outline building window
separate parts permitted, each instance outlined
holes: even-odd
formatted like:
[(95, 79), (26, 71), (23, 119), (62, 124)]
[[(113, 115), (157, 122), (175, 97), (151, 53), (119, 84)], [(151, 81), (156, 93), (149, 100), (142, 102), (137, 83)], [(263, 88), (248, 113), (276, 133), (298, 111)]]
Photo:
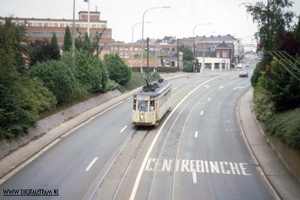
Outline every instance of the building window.
[(227, 52), (225, 51), (222, 52), (222, 57), (225, 58), (227, 58)]
[(60, 27), (64, 27), (64, 23), (60, 23)]
[(216, 53), (216, 57), (219, 58), (220, 56), (220, 52), (218, 50)]
[(58, 27), (58, 23), (54, 23), (54, 27)]

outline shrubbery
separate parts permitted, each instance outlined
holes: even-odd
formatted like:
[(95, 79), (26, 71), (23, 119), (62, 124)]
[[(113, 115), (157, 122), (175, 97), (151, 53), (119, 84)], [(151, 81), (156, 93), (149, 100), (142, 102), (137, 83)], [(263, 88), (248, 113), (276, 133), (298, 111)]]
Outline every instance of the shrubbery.
[(53, 93), (56, 98), (58, 104), (61, 103), (67, 102), (74, 91), (76, 83), (76, 80), (71, 70), (68, 65), (61, 61), (46, 61), (48, 62), (38, 63), (32, 67), (29, 74), (31, 78), (37, 77), (42, 80), (45, 86)]
[(104, 56), (104, 62), (106, 67), (107, 67), (109, 74), (109, 78), (117, 83), (121, 85), (123, 85), (129, 81), (130, 79), (131, 73), (131, 69), (120, 56), (116, 53), (109, 53)]

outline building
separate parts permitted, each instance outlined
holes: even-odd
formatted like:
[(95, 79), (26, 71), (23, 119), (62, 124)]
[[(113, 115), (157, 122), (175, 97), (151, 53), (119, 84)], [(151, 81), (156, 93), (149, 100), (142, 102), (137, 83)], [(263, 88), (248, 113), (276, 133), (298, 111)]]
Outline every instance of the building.
[[(21, 18), (15, 17), (17, 18), (12, 18), (12, 21), (21, 25), (25, 25), (27, 33), (28, 38), (31, 40), (47, 38), (50, 42), (54, 32), (56, 34), (59, 46), (63, 44), (65, 30), (68, 25), (72, 34), (73, 27), (73, 19), (54, 19), (46, 18), (48, 19), (34, 18)], [(100, 12), (94, 11), (90, 11), (90, 37), (94, 38), (97, 33), (103, 33), (99, 45), (104, 44), (108, 44), (112, 43), (112, 30), (109, 28), (107, 28), (107, 21), (100, 20)], [(88, 11), (80, 11), (78, 14), (79, 18), (74, 20), (75, 22), (75, 34), (82, 33), (87, 33), (88, 21)], [(4, 23), (6, 18), (0, 17), (0, 23)]]

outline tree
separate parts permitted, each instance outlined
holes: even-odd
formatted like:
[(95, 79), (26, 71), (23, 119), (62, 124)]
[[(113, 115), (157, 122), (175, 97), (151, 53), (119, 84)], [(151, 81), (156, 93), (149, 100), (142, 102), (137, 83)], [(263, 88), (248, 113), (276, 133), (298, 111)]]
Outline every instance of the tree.
[(5, 24), (0, 24), (0, 93), (0, 139), (9, 138), (20, 135), (25, 133), (28, 128), (35, 123), (39, 116), (31, 110), (26, 108), (24, 101), (24, 96), (22, 96), (24, 88), (22, 82), (21, 83), (22, 78), (20, 74), (24, 69), (24, 61), (22, 58), (23, 53), (25, 52), (23, 47), (21, 43), (25, 41), (25, 34), (24, 30), (22, 26), (18, 26), (11, 22), (11, 18), (5, 18)]
[(42, 80), (45, 86), (53, 93), (56, 98), (58, 104), (61, 103), (67, 102), (72, 94), (75, 88), (76, 80), (73, 73), (72, 72), (68, 65), (61, 61), (50, 60), (50, 61), (35, 64), (30, 70), (29, 74), (31, 78), (37, 77)]
[[(87, 89), (87, 91), (91, 93), (92, 92), (104, 91), (108, 80), (108, 74), (107, 70), (104, 65), (103, 61), (99, 60), (97, 57), (93, 57), (92, 55), (87, 53), (87, 52), (82, 50), (78, 51), (76, 49), (75, 54), (75, 65), (74, 72), (77, 82), (82, 86)], [(72, 57), (71, 53), (65, 53), (62, 57), (62, 61), (67, 64), (69, 64)]]
[(190, 48), (191, 47), (186, 46), (182, 44), (181, 44), (178, 49), (178, 52), (183, 52), (183, 61), (190, 61), (190, 62), (195, 59), (192, 51)]
[(281, 112), (300, 107), (300, 86), (299, 82), (300, 74), (300, 68), (299, 64), (295, 63), (293, 64), (299, 69), (292, 72), (295, 76), (289, 73), (285, 68), (290, 66), (283, 66), (279, 63), (280, 61), (273, 60), (271, 64), (267, 69), (264, 78), (268, 81), (265, 81), (265, 86), (266, 90), (270, 93), (270, 97), (271, 101), (275, 104), (275, 112)]
[(36, 64), (38, 62), (44, 62), (50, 60), (59, 60), (60, 56), (60, 51), (59, 53), (58, 45), (52, 44), (56, 42), (54, 40), (51, 44), (47, 38), (45, 38), (41, 40), (39, 39), (37, 39), (28, 43), (28, 50), (29, 60), (29, 65), (32, 66)]
[(258, 81), (262, 71), (265, 71), (266, 67), (272, 60), (272, 56), (267, 52), (275, 50), (275, 40), (278, 32), (288, 30), (290, 30), (292, 21), (295, 14), (291, 11), (287, 10), (292, 6), (293, 2), (286, 0), (268, 0), (266, 5), (262, 2), (257, 2), (253, 5), (249, 3), (245, 4), (248, 14), (252, 16), (253, 20), (258, 26), (258, 32), (254, 35), (259, 44), (261, 49), (264, 51), (264, 56), (261, 63), (256, 68), (251, 79), (252, 86), (256, 85)]
[(130, 79), (131, 75), (131, 69), (120, 56), (116, 53), (112, 53), (114, 52), (107, 54), (104, 57), (104, 62), (109, 74), (109, 78), (119, 84), (122, 85), (126, 84)]
[(53, 33), (51, 40), (51, 45), (53, 52), (52, 56), (51, 56), (53, 60), (60, 60), (61, 55), (60, 54), (60, 49), (58, 43), (57, 38), (55, 33)]
[(247, 13), (248, 13), (253, 17), (253, 21), (258, 24), (258, 31), (255, 36), (259, 43), (262, 48), (267, 51), (274, 50), (274, 43), (276, 35), (279, 31), (290, 30), (292, 21), (295, 15), (293, 12), (288, 10), (292, 6), (293, 2), (286, 0), (268, 0), (267, 5), (262, 2), (258, 2), (254, 5), (249, 3), (245, 5), (247, 9)]
[(102, 33), (99, 34), (97, 31), (91, 43), (91, 39), (92, 38), (88, 37), (87, 33), (84, 34), (84, 37), (80, 36), (83, 34), (78, 30), (78, 36), (75, 40), (75, 46), (77, 50), (80, 50), (85, 51), (90, 54), (96, 56), (94, 57), (98, 57), (102, 50), (106, 44), (105, 44), (100, 47), (99, 44), (102, 37), (103, 33), (105, 29), (104, 29)]
[(69, 26), (67, 26), (66, 29), (64, 37), (63, 47), (63, 51), (66, 52), (71, 51), (72, 49), (72, 39), (70, 31)]

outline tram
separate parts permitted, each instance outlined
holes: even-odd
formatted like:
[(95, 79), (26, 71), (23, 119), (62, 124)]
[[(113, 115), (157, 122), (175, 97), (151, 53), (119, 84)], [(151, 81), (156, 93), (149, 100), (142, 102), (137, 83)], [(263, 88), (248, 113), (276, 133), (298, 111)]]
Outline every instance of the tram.
[(158, 123), (167, 111), (171, 108), (170, 106), (171, 88), (171, 84), (163, 79), (159, 79), (159, 80), (151, 83), (146, 85), (136, 92), (133, 96), (132, 124), (140, 126), (152, 126)]

